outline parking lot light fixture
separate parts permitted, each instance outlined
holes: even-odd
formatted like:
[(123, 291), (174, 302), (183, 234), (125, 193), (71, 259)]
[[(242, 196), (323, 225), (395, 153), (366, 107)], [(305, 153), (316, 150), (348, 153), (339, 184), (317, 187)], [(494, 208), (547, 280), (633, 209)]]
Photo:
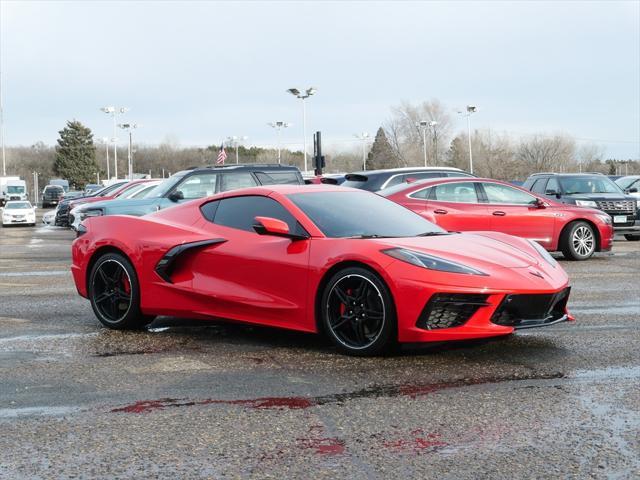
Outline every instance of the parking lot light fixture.
[(427, 155), (426, 136), (426, 132), (430, 122), (425, 120), (422, 120), (416, 123), (417, 128), (422, 131), (423, 142), (423, 147), (424, 165), (426, 168), (427, 164)]
[(287, 92), (299, 99), (301, 99), (303, 108), (303, 131), (304, 165), (304, 169), (305, 173), (308, 169), (307, 156), (307, 147), (306, 124), (306, 99), (318, 92), (317, 89), (313, 87), (309, 87), (302, 92), (297, 88), (291, 88), (287, 89)]
[(431, 130), (433, 136), (434, 142), (434, 166), (438, 166), (438, 133), (437, 128), (438, 122), (434, 120), (433, 120), (429, 122), (429, 126)]
[(367, 132), (363, 132), (359, 134), (354, 134), (354, 137), (359, 138), (357, 139), (361, 140), (362, 146), (362, 152), (363, 170), (366, 171), (366, 143), (370, 136)]
[(281, 121), (277, 121), (275, 122), (271, 122), (267, 124), (275, 129), (277, 133), (277, 142), (278, 160), (278, 164), (281, 164), (281, 129), (290, 127), (293, 124)]
[(124, 123), (117, 126), (122, 129), (128, 131), (129, 138), (128, 147), (128, 174), (129, 180), (133, 180), (133, 172), (132, 149), (132, 129), (142, 128), (142, 124)]
[(110, 178), (110, 172), (109, 151), (109, 146), (110, 138), (108, 137), (103, 137), (102, 136), (101, 141), (105, 146), (106, 160), (106, 166), (107, 180), (111, 179)]
[(474, 105), (466, 105), (466, 112), (458, 111), (458, 113), (467, 117), (468, 137), (469, 159), (469, 165), (470, 173), (473, 173), (473, 162), (472, 151), (471, 132), (470, 117), (472, 114), (477, 112), (477, 107)]
[(115, 179), (119, 178), (118, 177), (117, 146), (117, 121), (116, 116), (124, 114), (129, 111), (129, 108), (123, 107), (106, 106), (99, 109), (103, 112), (111, 116), (113, 121), (113, 136), (112, 140), (114, 144), (114, 171)]

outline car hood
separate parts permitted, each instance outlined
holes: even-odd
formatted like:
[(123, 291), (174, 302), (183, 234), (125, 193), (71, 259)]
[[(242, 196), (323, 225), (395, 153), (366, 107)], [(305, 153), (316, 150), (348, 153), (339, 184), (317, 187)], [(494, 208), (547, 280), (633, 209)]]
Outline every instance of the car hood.
[(16, 215), (25, 215), (34, 213), (34, 211), (35, 210), (27, 208), (29, 209), (6, 209), (2, 212), (5, 214)]
[(105, 200), (98, 202), (92, 203), (87, 205), (83, 205), (84, 208), (111, 208), (118, 209), (130, 207), (139, 207), (150, 206), (154, 205), (158, 202), (158, 198), (145, 198), (141, 199), (121, 199)]
[(567, 194), (563, 196), (566, 198), (570, 198), (574, 200), (580, 200), (603, 201), (616, 201), (633, 200), (634, 198), (630, 196), (620, 193), (580, 193), (578, 194)]
[(443, 258), (468, 266), (480, 269), (501, 267), (510, 268), (523, 268), (540, 265), (541, 259), (540, 255), (526, 240), (495, 232), (477, 232), (473, 233), (455, 234), (427, 237), (418, 237), (387, 239), (379, 239), (375, 241), (386, 244), (389, 248), (398, 247), (412, 250)]

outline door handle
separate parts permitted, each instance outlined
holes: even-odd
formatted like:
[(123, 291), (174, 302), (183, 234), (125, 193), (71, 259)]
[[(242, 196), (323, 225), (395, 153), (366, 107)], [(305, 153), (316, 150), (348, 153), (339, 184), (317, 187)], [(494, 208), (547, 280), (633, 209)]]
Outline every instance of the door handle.
[(447, 210), (441, 209), (438, 209), (434, 210), (434, 213), (437, 214), (447, 214), (448, 212)]
[(495, 216), (506, 216), (506, 213), (503, 211), (494, 211), (492, 214)]

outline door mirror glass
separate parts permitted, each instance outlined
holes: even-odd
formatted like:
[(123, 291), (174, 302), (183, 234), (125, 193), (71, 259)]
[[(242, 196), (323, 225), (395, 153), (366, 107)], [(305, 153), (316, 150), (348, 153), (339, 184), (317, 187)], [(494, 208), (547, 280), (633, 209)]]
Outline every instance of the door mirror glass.
[(638, 188), (634, 187), (627, 189), (627, 193), (636, 193), (638, 192)]

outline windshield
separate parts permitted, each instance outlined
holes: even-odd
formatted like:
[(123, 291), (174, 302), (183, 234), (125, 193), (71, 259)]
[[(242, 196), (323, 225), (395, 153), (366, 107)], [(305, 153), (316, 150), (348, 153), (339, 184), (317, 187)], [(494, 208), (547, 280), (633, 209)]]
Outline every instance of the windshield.
[(5, 208), (8, 209), (31, 209), (32, 207), (30, 203), (28, 202), (10, 202), (6, 204)]
[(95, 196), (100, 197), (102, 197), (108, 195), (112, 192), (122, 187), (129, 182), (125, 181), (123, 182), (118, 182), (110, 185), (97, 192), (96, 192)]
[(621, 178), (616, 180), (615, 183), (620, 187), (623, 189), (627, 189), (631, 187), (634, 183), (640, 180), (640, 177), (623, 177)]
[(176, 184), (187, 172), (183, 171), (184, 172), (179, 172), (168, 178), (163, 181), (148, 193), (144, 198), (157, 198), (162, 197), (168, 193)]
[(560, 177), (559, 179), (564, 193), (569, 195), (574, 194), (609, 193), (622, 193), (622, 191), (618, 185), (608, 178), (603, 176), (578, 176), (574, 177)]
[(21, 186), (7, 186), (7, 193), (11, 194), (11, 193), (15, 194), (24, 193), (25, 189), (25, 187)]
[(446, 233), (444, 230), (411, 211), (389, 200), (368, 192), (354, 190), (353, 192), (320, 192), (292, 194), (288, 196), (315, 224), (327, 237), (337, 238), (352, 237), (412, 237), (422, 235)]

